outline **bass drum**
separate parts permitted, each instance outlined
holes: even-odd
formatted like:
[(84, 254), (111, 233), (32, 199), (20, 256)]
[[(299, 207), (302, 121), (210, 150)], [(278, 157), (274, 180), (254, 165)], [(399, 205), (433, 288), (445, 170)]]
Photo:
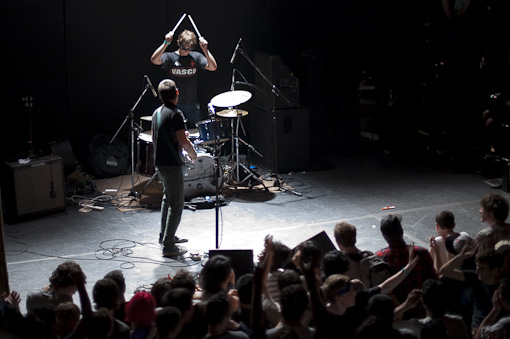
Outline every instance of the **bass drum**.
[[(184, 168), (184, 191), (186, 200), (201, 196), (214, 195), (216, 192), (216, 182), (214, 174), (214, 157), (202, 150), (198, 150), (197, 159), (193, 163), (186, 157)], [(221, 190), (222, 179), (221, 169), (218, 169), (218, 184)]]

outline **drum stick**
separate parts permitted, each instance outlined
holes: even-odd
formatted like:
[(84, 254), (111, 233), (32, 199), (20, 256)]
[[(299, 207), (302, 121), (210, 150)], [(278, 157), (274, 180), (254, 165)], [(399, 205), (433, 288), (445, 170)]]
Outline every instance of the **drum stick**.
[(192, 24), (199, 38), (201, 38), (202, 37), (196, 25), (191, 16), (192, 15), (188, 15), (188, 17)]
[(181, 17), (180, 19), (174, 27), (171, 32), (174, 33), (175, 31), (181, 23), (185, 17), (186, 15), (186, 13), (184, 13)]

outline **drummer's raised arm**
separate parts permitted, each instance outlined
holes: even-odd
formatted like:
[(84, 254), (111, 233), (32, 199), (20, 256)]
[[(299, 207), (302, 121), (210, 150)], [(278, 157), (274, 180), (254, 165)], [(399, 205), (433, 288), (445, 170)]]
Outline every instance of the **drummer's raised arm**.
[(174, 35), (174, 31), (171, 31), (166, 34), (162, 44), (154, 51), (150, 59), (153, 64), (158, 65), (162, 65), (162, 62), (163, 63), (161, 58), (163, 54), (166, 50), (167, 48), (170, 44), (172, 40)]
[(217, 69), (217, 64), (215, 59), (212, 54), (209, 50), (208, 47), (208, 43), (206, 39), (200, 36), (199, 40), (199, 44), (204, 54), (207, 59), (207, 64), (205, 68), (207, 70), (212, 71), (216, 71)]

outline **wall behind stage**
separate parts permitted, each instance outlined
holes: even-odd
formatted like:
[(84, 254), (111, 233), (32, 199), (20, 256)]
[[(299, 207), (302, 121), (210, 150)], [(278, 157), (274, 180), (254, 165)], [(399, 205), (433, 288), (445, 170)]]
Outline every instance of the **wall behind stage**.
[[(215, 95), (229, 90), (233, 67), (242, 71), (249, 80), (253, 80), (253, 72), (247, 62), (237, 59), (233, 66), (229, 62), (237, 41), (241, 36), (249, 54), (266, 48), (265, 21), (265, 1), (246, 1), (226, 0), (211, 2), (202, 2), (198, 5), (178, 4), (171, 0), (144, 1), (138, 0), (82, 1), (49, 0), (44, 2), (25, 0), (7, 0), (2, 3), (2, 26), (8, 49), (3, 64), (7, 87), (2, 96), (2, 117), (1, 150), (2, 160), (11, 160), (27, 154), (30, 137), (30, 118), (35, 151), (45, 150), (48, 142), (67, 137), (76, 149), (93, 135), (99, 133), (114, 134), (144, 90), (144, 75), (148, 75), (155, 86), (165, 77), (163, 70), (149, 62), (151, 54), (162, 43), (164, 36), (175, 24), (183, 13), (191, 14), (200, 32), (209, 42), (209, 47), (218, 62), (218, 72), (202, 72), (199, 89), (200, 99), (204, 109), (207, 102)], [(148, 90), (134, 111), (137, 122), (140, 116), (150, 115), (160, 103)], [(24, 96), (33, 96), (34, 104), (31, 110), (21, 105)], [(125, 125), (118, 136), (127, 144), (129, 127)], [(194, 28), (186, 18), (176, 32)], [(175, 40), (169, 49), (176, 49)]]

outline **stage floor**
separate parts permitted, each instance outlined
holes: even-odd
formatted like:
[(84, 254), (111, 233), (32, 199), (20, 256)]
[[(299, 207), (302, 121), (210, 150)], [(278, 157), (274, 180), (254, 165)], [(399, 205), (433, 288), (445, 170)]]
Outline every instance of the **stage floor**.
[[(467, 232), (474, 237), (485, 225), (480, 223), (478, 200), (485, 194), (496, 191), (508, 198), (508, 194), (487, 184), (482, 174), (474, 172), (457, 173), (449, 166), (390, 158), (378, 151), (369, 154), (341, 157), (331, 156), (309, 171), (296, 173), (279, 173), (291, 192), (272, 188), (267, 192), (260, 188), (230, 190), (226, 197), (230, 202), (219, 209), (185, 210), (177, 235), (190, 239), (185, 245), (191, 253), (199, 253), (203, 258), (210, 249), (236, 249), (253, 250), (254, 260), (263, 247), (264, 237), (269, 234), (291, 247), (324, 231), (334, 243), (333, 228), (338, 221), (348, 221), (358, 228), (358, 248), (375, 251), (386, 246), (379, 230), (380, 218), (390, 212), (402, 214), (406, 241), (428, 247), (428, 239), (435, 233), (434, 218), (439, 211), (446, 209), (454, 212), (458, 230)], [(150, 287), (158, 278), (175, 274), (180, 268), (198, 273), (205, 260), (195, 261), (187, 254), (177, 260), (163, 258), (158, 244), (160, 211), (154, 208), (137, 208), (124, 211), (107, 202), (103, 211), (81, 212), (78, 206), (68, 206), (66, 211), (14, 224), (4, 225), (5, 240), (10, 289), (18, 291), (22, 297), (22, 311), (25, 312), (25, 298), (29, 290), (47, 285), (52, 269), (65, 260), (74, 260), (80, 264), (87, 276), (87, 288), (90, 294), (95, 282), (111, 270), (122, 269), (127, 285), (126, 298), (130, 298), (135, 290)], [(145, 192), (154, 203), (146, 205), (153, 206), (159, 204), (160, 194), (157, 185), (150, 184), (153, 193)], [(116, 188), (115, 178), (100, 181), (97, 186)], [(146, 182), (149, 178), (136, 175), (138, 185)], [(123, 178), (124, 185), (131, 182), (129, 174)], [(388, 206), (396, 206), (391, 210), (381, 210)], [(79, 305), (77, 294), (74, 301)]]

